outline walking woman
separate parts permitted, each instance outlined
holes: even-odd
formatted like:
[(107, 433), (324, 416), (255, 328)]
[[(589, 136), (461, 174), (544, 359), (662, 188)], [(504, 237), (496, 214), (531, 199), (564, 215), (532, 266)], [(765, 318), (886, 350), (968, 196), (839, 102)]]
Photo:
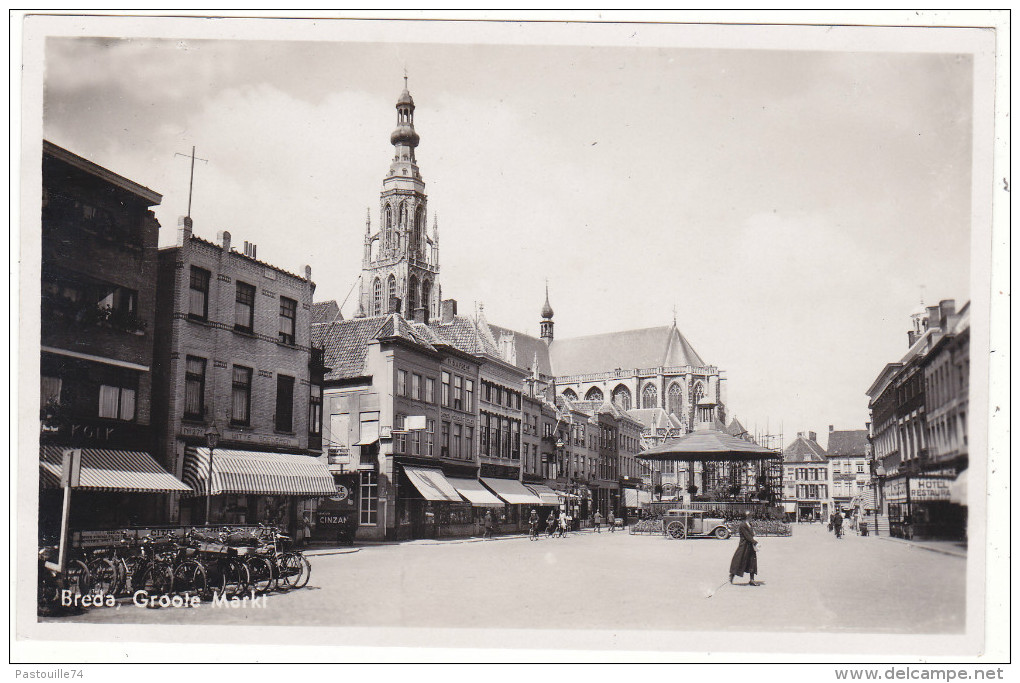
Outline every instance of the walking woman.
[(757, 554), (758, 544), (754, 539), (754, 535), (750, 523), (752, 514), (749, 509), (745, 514), (745, 518), (739, 523), (738, 530), (740, 538), (738, 546), (732, 558), (729, 573), (729, 581), (732, 585), (735, 576), (743, 576), (746, 571), (749, 575), (749, 586), (759, 586), (754, 580), (757, 569)]

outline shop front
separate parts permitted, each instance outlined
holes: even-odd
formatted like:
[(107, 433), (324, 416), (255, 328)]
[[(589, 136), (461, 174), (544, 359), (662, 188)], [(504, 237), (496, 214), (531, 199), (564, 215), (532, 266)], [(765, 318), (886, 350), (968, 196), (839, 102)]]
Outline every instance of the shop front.
[[(170, 494), (190, 493), (191, 488), (163, 469), (147, 452), (96, 448), (73, 449), (56, 445), (42, 445), (40, 449), (40, 474), (39, 527), (40, 542), (55, 543), (60, 537), (61, 520), (65, 491), (64, 484), (69, 484), (70, 494), (68, 522), (71, 529), (112, 529), (153, 522), (151, 511), (156, 508), (154, 500)], [(72, 463), (72, 457), (78, 459), (74, 471), (65, 473), (65, 463)]]
[(966, 537), (967, 507), (953, 502), (953, 485), (957, 472), (947, 470), (942, 472), (920, 475), (902, 475), (883, 481), (883, 495), (887, 505), (890, 533), (894, 537), (904, 538), (960, 540)]
[(642, 507), (651, 502), (651, 493), (640, 489), (627, 487), (622, 489), (624, 512), (623, 516), (627, 525), (634, 523), (640, 516)]
[[(542, 505), (538, 509), (539, 519), (545, 522), (551, 512), (556, 518), (566, 511), (564, 503), (565, 499), (550, 487), (540, 484), (530, 484), (525, 487), (531, 491), (542, 501)], [(530, 509), (528, 513), (530, 516)]]
[(543, 505), (543, 501), (520, 482), (514, 479), (504, 479), (489, 477), (482, 477), (481, 481), (489, 490), (505, 503), (499, 521), (500, 529), (505, 532), (521, 532), (527, 530), (531, 509), (540, 510)]
[(486, 513), (490, 511), (495, 519), (499, 519), (504, 507), (504, 503), (481, 484), (478, 480), (448, 477), (448, 479), (462, 497), (468, 500), (470, 504), (470, 518), (469, 522), (458, 527), (451, 527), (450, 535), (484, 535), (484, 522)]
[(397, 527), (396, 534), (398, 539), (412, 539), (435, 538), (451, 535), (451, 529), (471, 526), (472, 505), (465, 501), (439, 468), (425, 467), (400, 464), (399, 468), (397, 508)]
[(320, 460), (311, 456), (278, 453), (202, 447), (187, 447), (182, 478), (192, 489), (191, 496), (181, 504), (181, 524), (196, 524), (251, 525), (264, 524), (276, 526), (295, 538), (304, 533), (306, 516), (311, 523), (319, 499), (337, 495), (337, 488), (333, 476)]

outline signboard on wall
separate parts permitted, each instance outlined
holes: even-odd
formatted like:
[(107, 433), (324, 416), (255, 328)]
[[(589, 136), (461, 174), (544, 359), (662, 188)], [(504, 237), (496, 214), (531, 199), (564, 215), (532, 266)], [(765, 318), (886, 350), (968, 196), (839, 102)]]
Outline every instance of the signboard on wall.
[(885, 499), (891, 503), (905, 503), (907, 499), (907, 481), (909, 481), (909, 497), (911, 502), (949, 501), (952, 481), (948, 478), (919, 476), (921, 477), (905, 477), (885, 482), (883, 487)]

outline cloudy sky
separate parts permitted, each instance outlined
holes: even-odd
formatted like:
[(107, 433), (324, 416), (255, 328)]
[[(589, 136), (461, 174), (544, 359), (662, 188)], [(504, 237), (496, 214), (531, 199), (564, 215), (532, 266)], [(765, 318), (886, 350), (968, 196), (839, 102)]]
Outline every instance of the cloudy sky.
[[(366, 208), (377, 223), (380, 186), (393, 152), (388, 140), (406, 67), (416, 107), (417, 155), (433, 215), (439, 215), (442, 294), (459, 300), (462, 313), (482, 301), (490, 321), (536, 334), (547, 277), (558, 338), (671, 323), (675, 306), (678, 325), (704, 359), (725, 370), (729, 408), (749, 428), (782, 425), (789, 441), (796, 431), (863, 427), (868, 415), (865, 391), (883, 366), (904, 353), (910, 312), (944, 298), (969, 299), (973, 60), (967, 54), (758, 49), (685, 46), (682, 34), (669, 44), (631, 46), (531, 39), (527, 25), (480, 44), (464, 26), (442, 41), (421, 33), (410, 39), (384, 25), (370, 42), (356, 42), (357, 26), (342, 40), (289, 40), (51, 38), (46, 41), (43, 133), (47, 139), (163, 194), (161, 244), (171, 244), (188, 200), (188, 161), (174, 154), (197, 152), (192, 214), (197, 234), (213, 240), (218, 229), (258, 244), (258, 257), (295, 272), (310, 263), (319, 299), (344, 299), (359, 276)], [(356, 292), (342, 309), (349, 316), (356, 308)]]

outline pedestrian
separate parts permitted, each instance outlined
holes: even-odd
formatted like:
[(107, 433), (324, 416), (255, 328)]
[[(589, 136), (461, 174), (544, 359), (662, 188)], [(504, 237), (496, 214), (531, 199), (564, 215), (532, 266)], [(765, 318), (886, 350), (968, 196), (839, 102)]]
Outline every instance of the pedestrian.
[(758, 544), (755, 540), (754, 534), (750, 524), (752, 514), (749, 509), (738, 526), (738, 533), (740, 538), (738, 546), (731, 560), (729, 571), (729, 581), (732, 585), (735, 576), (742, 576), (746, 571), (749, 575), (749, 586), (759, 586), (754, 580), (757, 569), (757, 556)]
[(614, 514), (612, 510), (609, 510), (607, 518), (607, 524), (611, 533), (615, 531), (615, 518)]
[(548, 516), (546, 522), (547, 536), (552, 537), (555, 531), (558, 524), (554, 512), (551, 511)]
[(594, 516), (594, 528), (597, 533), (601, 533), (601, 529), (602, 515), (597, 509)]
[(529, 524), (530, 531), (529, 534), (529, 540), (538, 540), (538, 535), (539, 517), (536, 509), (533, 508), (530, 513)]
[(300, 545), (305, 546), (308, 544), (312, 534), (312, 528), (309, 516), (309, 511), (304, 511), (302, 517), (299, 538)]
[(484, 525), (484, 538), (491, 538), (493, 534), (493, 518), (491, 510), (487, 510), (483, 521)]
[(835, 533), (836, 538), (841, 538), (842, 534), (843, 518), (838, 509), (837, 510), (833, 517), (833, 526)]

